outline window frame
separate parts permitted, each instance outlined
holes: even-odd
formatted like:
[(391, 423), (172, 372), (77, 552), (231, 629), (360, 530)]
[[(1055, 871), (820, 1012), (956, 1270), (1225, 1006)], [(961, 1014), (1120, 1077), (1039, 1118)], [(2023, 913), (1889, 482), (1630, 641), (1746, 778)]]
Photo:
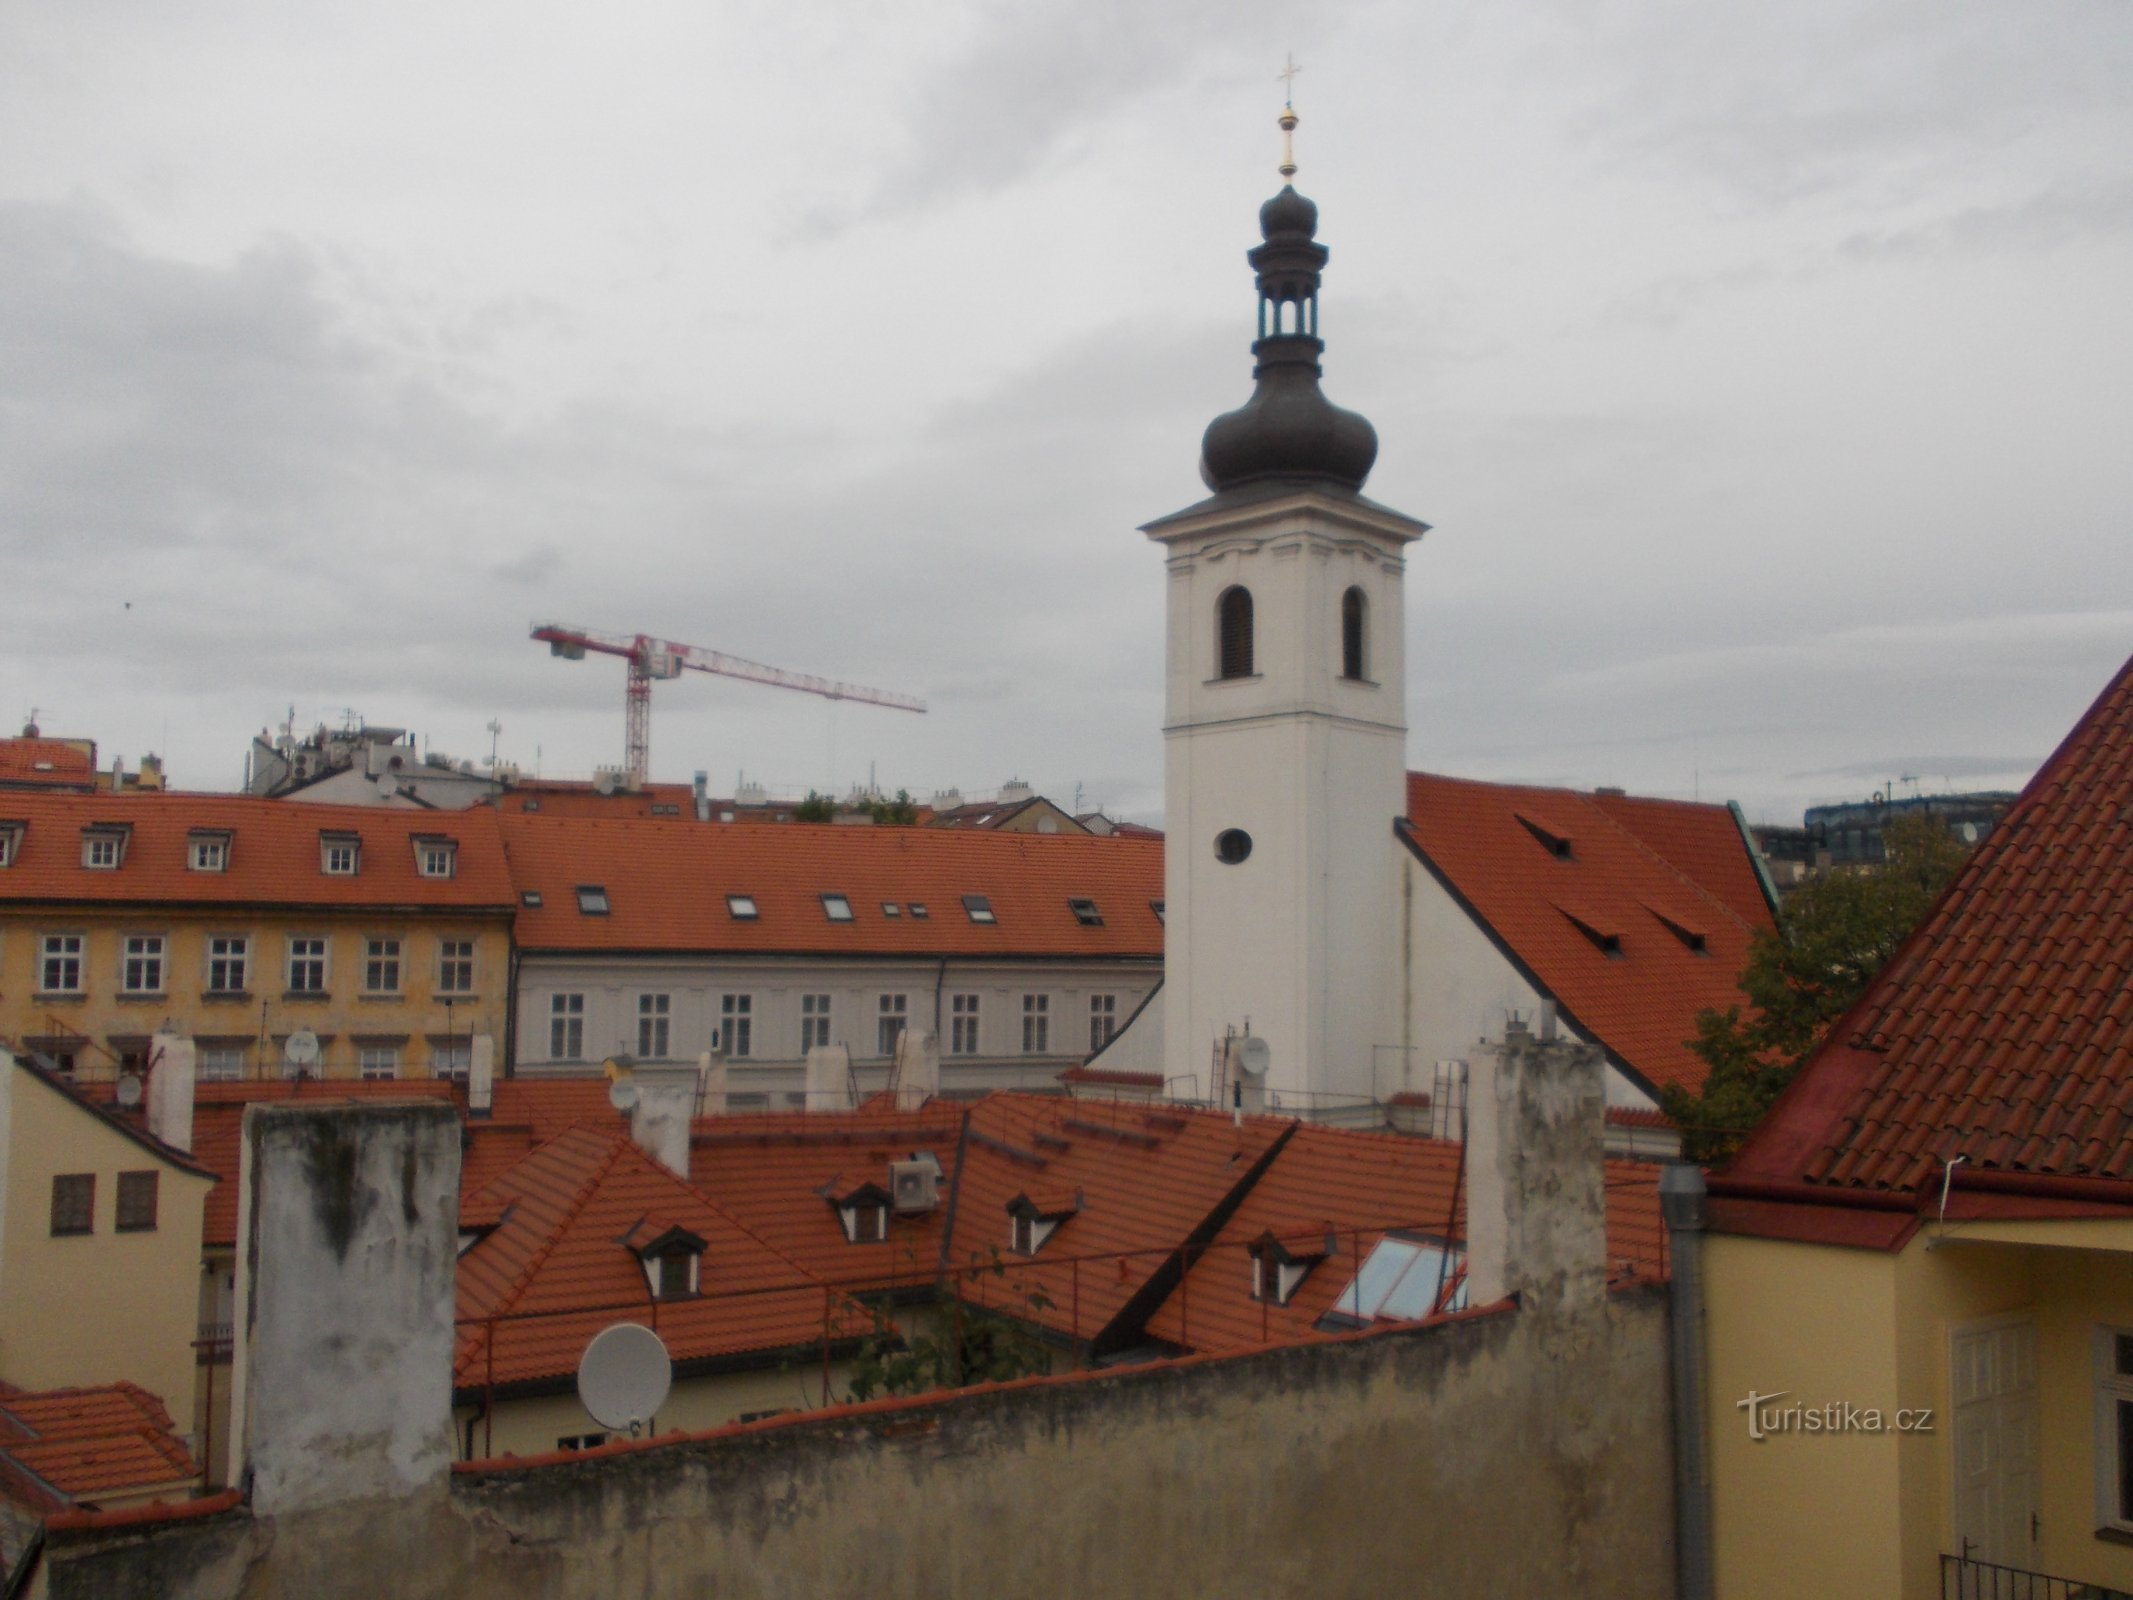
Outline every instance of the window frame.
[(753, 1057), (752, 1025), (753, 1021), (752, 992), (724, 992), (720, 996), (720, 1019), (719, 1040), (722, 1053), (730, 1059), (748, 1059)]
[(1368, 683), (1368, 596), (1360, 585), (1350, 585), (1343, 592), (1340, 603), (1341, 679), (1348, 682)]
[(127, 834), (125, 829), (92, 825), (82, 830), (81, 866), (87, 871), (117, 871), (123, 864)]
[(575, 885), (578, 912), (584, 916), (609, 916), (611, 912), (611, 902), (604, 885), (592, 884)]
[(364, 1081), (398, 1081), (402, 1075), (403, 1054), (400, 1044), (387, 1042), (357, 1042), (357, 1077)]
[(430, 879), (451, 879), (456, 877), (457, 842), (449, 837), (429, 836), (417, 836), (413, 839), (418, 877)]
[(243, 1045), (203, 1045), (199, 1049), (197, 1059), (197, 1077), (201, 1082), (227, 1082), (242, 1081), (246, 1075)]
[(439, 938), (435, 993), (439, 996), (451, 995), (456, 999), (476, 992), (474, 979), (477, 941), (473, 939)]
[(1104, 927), (1104, 919), (1097, 902), (1092, 897), (1068, 897), (1067, 904), (1080, 927)]
[(974, 1056), (981, 1053), (982, 997), (979, 993), (967, 991), (950, 995), (950, 1056)]
[(642, 1061), (663, 1061), (670, 1058), (672, 1011), (672, 993), (659, 991), (644, 991), (637, 994), (636, 1017), (637, 1056)]
[(122, 1170), (117, 1174), (114, 1231), (120, 1233), (144, 1233), (157, 1231), (158, 1222), (159, 1172), (152, 1169)]
[(1046, 992), (1025, 992), (1022, 997), (1022, 1053), (1026, 1055), (1049, 1055), (1050, 994)]
[(549, 995), (549, 1058), (553, 1061), (575, 1062), (584, 1060), (585, 993), (581, 991), (556, 991)]
[[(248, 993), (250, 972), (251, 934), (210, 934), (206, 942), (207, 972), (206, 993), (213, 995), (243, 995)], [(215, 982), (218, 971), (226, 978), (233, 972), (239, 980), (235, 985)]]
[(2095, 1526), (2098, 1532), (2133, 1534), (2133, 1327), (2097, 1323), (2094, 1335), (2095, 1478)]
[(403, 992), (403, 970), (404, 940), (398, 935), (366, 936), (364, 947), (364, 980), (362, 993), (369, 996), (400, 996)]
[(977, 925), (994, 926), (998, 924), (998, 917), (991, 905), (988, 896), (981, 894), (965, 894), (960, 897), (962, 905), (970, 922)]
[(1113, 992), (1099, 992), (1089, 995), (1090, 1044), (1088, 1049), (1092, 1055), (1104, 1048), (1117, 1033), (1117, 994)]
[(322, 875), (332, 877), (354, 877), (360, 875), (361, 839), (359, 835), (343, 832), (321, 832), (320, 837), (320, 870)]
[(1248, 681), (1256, 677), (1255, 640), (1255, 606), (1250, 590), (1244, 584), (1232, 584), (1223, 589), (1215, 601), (1216, 634), (1214, 681)]
[(196, 830), (188, 834), (187, 871), (203, 873), (223, 873), (228, 870), (232, 839), (230, 833)]
[[(86, 993), (87, 958), (87, 938), (83, 933), (57, 932), (40, 934), (38, 953), (38, 994), (78, 996)], [(69, 975), (73, 981), (57, 983), (52, 981), (54, 977)], [(54, 948), (71, 943), (71, 948)]]
[(814, 1047), (827, 1047), (832, 1041), (833, 996), (830, 992), (806, 992), (801, 995), (800, 1028), (800, 1046), (803, 1057)]
[[(319, 997), (328, 994), (330, 940), (325, 936), (310, 934), (291, 934), (286, 937), (285, 964), (285, 992), (291, 996)], [(302, 975), (316, 977), (317, 981), (312, 987), (298, 983), (300, 965), (306, 970)]]
[(745, 893), (729, 893), (725, 896), (729, 918), (735, 921), (760, 921), (759, 905), (754, 895)]
[[(161, 933), (122, 934), (120, 941), (119, 993), (134, 998), (161, 996), (167, 992), (168, 959), (168, 936)], [(154, 982), (136, 981), (148, 977), (152, 971)], [(153, 944), (153, 951), (134, 948)]]
[[(84, 1237), (94, 1235), (96, 1174), (92, 1173), (54, 1173), (51, 1184), (50, 1237)], [(62, 1196), (67, 1200), (63, 1209)]]
[(823, 892), (819, 896), (826, 919), (832, 923), (853, 923), (856, 919), (852, 903), (847, 895), (831, 892)]
[(0, 869), (12, 867), (17, 859), (26, 825), (18, 820), (0, 821)]
[[(885, 1059), (893, 1059), (899, 1037), (909, 1028), (909, 992), (883, 992), (877, 998), (877, 1055)], [(894, 1033), (888, 1031), (893, 1021)]]

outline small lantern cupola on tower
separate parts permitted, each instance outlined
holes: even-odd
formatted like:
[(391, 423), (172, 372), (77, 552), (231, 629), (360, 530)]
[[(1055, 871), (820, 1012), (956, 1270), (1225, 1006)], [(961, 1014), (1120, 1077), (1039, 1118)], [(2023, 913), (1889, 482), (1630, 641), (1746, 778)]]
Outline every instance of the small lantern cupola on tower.
[[(1318, 290), (1330, 251), (1315, 239), (1318, 216), (1316, 205), (1287, 184), (1259, 209), (1263, 243), (1247, 254), (1259, 288), (1258, 336), (1252, 347), (1256, 360), (1254, 394), (1244, 406), (1216, 418), (1203, 435), (1201, 477), (1216, 492), (1258, 479), (1274, 477), (1318, 478), (1358, 491), (1368, 477), (1377, 452), (1376, 432), (1366, 418), (1331, 404), (1321, 390)], [(1286, 180), (1296, 172), (1290, 137), (1299, 120), (1292, 106), (1285, 104), (1279, 120), (1285, 142), (1280, 170)]]

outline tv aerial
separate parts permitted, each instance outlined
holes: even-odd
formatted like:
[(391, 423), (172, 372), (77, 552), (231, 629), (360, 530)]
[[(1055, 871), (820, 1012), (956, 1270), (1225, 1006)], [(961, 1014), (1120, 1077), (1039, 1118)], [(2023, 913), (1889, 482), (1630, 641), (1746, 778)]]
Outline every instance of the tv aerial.
[(587, 1412), (605, 1428), (637, 1437), (663, 1404), (671, 1388), (672, 1364), (664, 1343), (655, 1332), (637, 1323), (619, 1323), (605, 1329), (588, 1342), (577, 1371), (577, 1392)]

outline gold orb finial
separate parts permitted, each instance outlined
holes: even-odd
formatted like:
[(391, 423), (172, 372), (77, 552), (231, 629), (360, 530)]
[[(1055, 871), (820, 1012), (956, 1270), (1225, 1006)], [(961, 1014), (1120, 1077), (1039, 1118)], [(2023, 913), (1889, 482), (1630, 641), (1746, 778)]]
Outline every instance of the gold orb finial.
[(1293, 132), (1299, 121), (1293, 107), (1293, 80), (1304, 68), (1295, 62), (1291, 51), (1286, 58), (1285, 68), (1275, 76), (1284, 83), (1284, 106), (1277, 120), (1283, 134), (1282, 157), (1278, 170), (1285, 180), (1292, 179), (1297, 170), (1293, 152)]

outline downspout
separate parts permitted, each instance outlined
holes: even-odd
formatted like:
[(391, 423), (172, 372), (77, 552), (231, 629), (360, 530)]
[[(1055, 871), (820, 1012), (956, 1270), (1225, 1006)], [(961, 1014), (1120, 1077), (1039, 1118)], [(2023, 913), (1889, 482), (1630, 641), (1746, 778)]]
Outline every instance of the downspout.
[(1706, 1221), (1706, 1192), (1702, 1172), (1694, 1163), (1677, 1161), (1664, 1165), (1659, 1184), (1662, 1212), (1668, 1232), (1670, 1270), (1670, 1354), (1674, 1449), (1677, 1577), (1677, 1600), (1710, 1600), (1714, 1590), (1709, 1467), (1706, 1432), (1705, 1307), (1702, 1254)]
[(941, 1017), (941, 1004), (946, 972), (948, 965), (948, 957), (944, 955), (940, 960), (934, 992), (932, 1025), (935, 1038), (937, 1042), (942, 1040)]

